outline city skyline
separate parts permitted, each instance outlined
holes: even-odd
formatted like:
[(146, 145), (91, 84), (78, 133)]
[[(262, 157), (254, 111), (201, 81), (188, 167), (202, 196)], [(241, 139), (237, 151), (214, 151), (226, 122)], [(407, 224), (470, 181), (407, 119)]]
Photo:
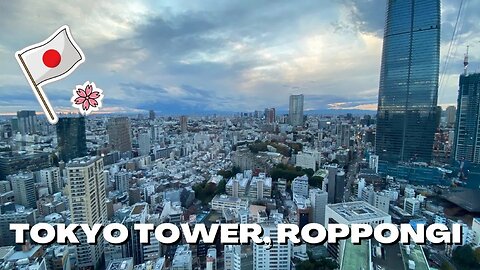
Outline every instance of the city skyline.
[[(86, 54), (86, 62), (69, 78), (45, 87), (45, 91), (58, 111), (72, 110), (69, 101), (72, 87), (87, 80), (93, 80), (106, 91), (105, 107), (99, 113), (118, 112), (147, 112), (150, 108), (159, 113), (185, 114), (211, 112), (252, 111), (274, 106), (280, 111), (288, 110), (288, 97), (292, 94), (305, 94), (305, 111), (333, 109), (370, 109), (369, 113), (376, 111), (384, 19), (383, 13), (371, 7), (385, 6), (385, 1), (346, 1), (329, 1), (321, 5), (317, 3), (283, 3), (279, 4), (242, 2), (200, 6), (190, 3), (117, 2), (109, 6), (89, 3), (52, 5), (46, 2), (29, 4), (1, 2), (0, 7), (6, 11), (0, 22), (5, 28), (7, 39), (0, 39), (1, 68), (4, 72), (0, 76), (0, 114), (13, 113), (19, 110), (29, 109), (41, 111), (13, 56), (15, 50), (44, 38), (60, 23), (69, 25), (75, 38)], [(478, 3), (471, 2), (462, 15), (464, 22), (459, 30), (458, 41), (447, 71), (447, 82), (439, 91), (439, 105), (455, 104), (458, 87), (456, 81), (462, 70), (462, 60), (466, 45), (470, 45), (470, 70), (475, 71), (479, 65), (480, 45), (473, 35), (478, 29), (473, 11)], [(450, 0), (442, 3), (441, 72), (459, 5), (456, 1)], [(38, 11), (45, 15), (38, 17), (28, 15)], [(28, 22), (20, 18), (32, 17)], [(130, 91), (137, 93), (133, 98)]]

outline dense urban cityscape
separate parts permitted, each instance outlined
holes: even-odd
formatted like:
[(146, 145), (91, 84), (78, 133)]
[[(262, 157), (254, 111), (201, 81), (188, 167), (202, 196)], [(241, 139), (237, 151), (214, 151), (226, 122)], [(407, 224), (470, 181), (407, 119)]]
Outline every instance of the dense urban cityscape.
[[(438, 105), (440, 66), (440, 0), (419, 1), (387, 1), (386, 19), (382, 53), (381, 64), (377, 111), (322, 114), (310, 113), (305, 107), (308, 96), (298, 93), (290, 95), (288, 112), (280, 111), (275, 103), (267, 108), (233, 113), (177, 115), (148, 110), (137, 113), (97, 113), (86, 117), (75, 113), (62, 113), (57, 124), (52, 126), (44, 116), (33, 110), (23, 110), (0, 117), (0, 269), (62, 270), (71, 269), (144, 270), (221, 270), (314, 269), (369, 270), (480, 269), (480, 73), (470, 73), (468, 52), (462, 60), (464, 69), (458, 71), (457, 105), (443, 108)], [(297, 224), (301, 229), (309, 223), (330, 224), (409, 224), (415, 229), (421, 224), (462, 224), (462, 245), (419, 243), (383, 245), (374, 239), (366, 239), (356, 246), (348, 239), (322, 245), (277, 243), (277, 224)], [(215, 244), (187, 244), (184, 240), (170, 245), (162, 244), (151, 232), (149, 244), (141, 244), (139, 233), (133, 229), (134, 224), (147, 223), (158, 225), (166, 222), (176, 224), (237, 224), (258, 223), (272, 240), (271, 248), (253, 243), (246, 245), (222, 244), (218, 238)], [(117, 245), (99, 238), (96, 245), (87, 244), (85, 232), (78, 231), (79, 244), (58, 244), (41, 245), (29, 240), (24, 245), (16, 244), (14, 232), (9, 227), (10, 223), (101, 224), (120, 223), (127, 227), (131, 235), (125, 243)]]

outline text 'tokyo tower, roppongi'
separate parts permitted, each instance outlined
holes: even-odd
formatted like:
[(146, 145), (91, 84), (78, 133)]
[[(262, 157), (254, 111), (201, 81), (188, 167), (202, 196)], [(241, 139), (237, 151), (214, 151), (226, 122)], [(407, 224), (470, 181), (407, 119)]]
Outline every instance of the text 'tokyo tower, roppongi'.
[(381, 162), (396, 163), (402, 161), (407, 162), (414, 161), (431, 162), (432, 148), (436, 126), (435, 118), (437, 103), (439, 67), (440, 41), (440, 0), (388, 0), (387, 6), (380, 80), (377, 118), (376, 151)]

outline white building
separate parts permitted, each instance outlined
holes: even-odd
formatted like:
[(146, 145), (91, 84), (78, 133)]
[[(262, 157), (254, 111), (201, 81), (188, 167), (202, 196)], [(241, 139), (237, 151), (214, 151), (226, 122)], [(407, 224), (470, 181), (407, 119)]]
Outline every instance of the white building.
[(363, 189), (365, 188), (366, 184), (366, 182), (364, 178), (360, 178), (357, 184), (357, 197), (358, 199), (362, 199)]
[(378, 168), (379, 156), (377, 155), (370, 155), (369, 160), (369, 168), (375, 171), (375, 173), (378, 173)]
[(53, 195), (55, 193), (59, 192), (63, 190), (63, 184), (61, 181), (59, 168), (55, 167), (51, 167), (51, 168), (44, 169), (40, 171), (40, 176), (41, 182), (46, 183), (48, 188), (49, 194)]
[[(364, 201), (356, 201), (354, 202), (349, 202), (327, 205), (326, 210), (326, 223), (353, 224), (360, 224), (358, 223), (368, 224), (374, 227), (383, 223), (391, 223), (391, 216), (379, 209)], [(328, 253), (339, 262), (341, 262), (343, 258), (343, 251), (345, 243), (345, 240), (341, 240), (338, 244), (327, 244), (327, 249)]]
[(217, 268), (217, 253), (216, 248), (210, 248), (207, 250), (206, 263), (206, 270), (216, 270)]
[(420, 201), (416, 198), (405, 198), (404, 203), (404, 211), (405, 211), (411, 215), (417, 215), (419, 212), (420, 214)]
[(249, 186), (251, 178), (251, 173), (246, 173), (252, 171), (246, 171), (242, 174), (243, 173), (239, 173), (234, 177), (229, 179), (226, 185), (226, 193), (229, 195), (237, 198), (244, 197), (248, 186)]
[[(107, 214), (105, 188), (103, 160), (101, 157), (84, 157), (75, 159), (66, 165), (66, 169), (69, 188), (70, 186), (69, 203), (72, 223), (93, 225), (96, 224), (106, 225)], [(76, 233), (80, 243), (76, 246), (77, 254), (77, 266), (81, 268), (96, 267), (102, 258), (104, 251), (104, 239), (100, 233), (96, 245), (91, 245), (86, 242), (86, 234), (81, 230)]]
[(299, 152), (295, 157), (295, 166), (298, 166), (307, 169), (311, 169), (315, 171), (316, 169), (316, 165), (317, 157), (314, 153), (308, 152)]
[[(224, 270), (240, 270), (250, 268), (248, 267), (249, 265), (252, 269), (253, 268), (251, 260), (252, 255), (250, 250), (250, 254), (248, 254), (244, 252), (242, 252), (242, 249), (246, 246), (236, 245), (225, 245), (224, 252)], [(248, 260), (249, 258), (250, 256), (250, 260)], [(248, 261), (248, 266), (247, 264)]]
[(245, 200), (226, 195), (217, 195), (212, 199), (211, 204), (211, 206), (212, 210), (221, 211), (225, 209), (233, 209), (237, 210), (245, 208), (248, 208), (248, 200)]
[(362, 189), (362, 195), (361, 200), (366, 202), (372, 205), (373, 205), (374, 199), (374, 194), (375, 194), (373, 185), (368, 185)]
[(115, 189), (121, 192), (126, 192), (129, 190), (130, 186), (129, 182), (131, 177), (131, 174), (125, 170), (121, 170), (121, 171), (115, 173), (113, 177), (115, 186)]
[(409, 187), (405, 187), (404, 192), (405, 197), (408, 198), (414, 198), (415, 196), (415, 191), (414, 189)]
[(265, 173), (260, 173), (259, 176), (255, 177), (252, 178), (249, 189), (249, 198), (256, 199), (271, 198), (272, 186), (272, 178), (268, 177), (267, 178)]
[(376, 192), (374, 193), (373, 206), (387, 213), (389, 212), (390, 198), (390, 194), (388, 194), (382, 191), (383, 192)]
[(325, 224), (325, 209), (328, 202), (328, 193), (318, 188), (317, 188), (309, 190), (310, 196), (310, 201), (312, 212), (312, 216), (311, 218), (312, 222), (321, 224)]
[(290, 270), (291, 246), (290, 241), (287, 245), (282, 245), (278, 244), (277, 229), (277, 224), (273, 222), (265, 222), (260, 224), (264, 230), (264, 238), (268, 236), (272, 242), (272, 247), (269, 249), (264, 245), (253, 244), (253, 254), (254, 268), (252, 269), (259, 270), (267, 270), (271, 269), (284, 270)]
[(138, 134), (139, 155), (141, 156), (150, 154), (151, 146), (151, 137), (147, 132), (143, 132), (143, 133)]
[(309, 187), (308, 183), (308, 179), (307, 175), (303, 175), (305, 176), (297, 177), (292, 181), (292, 191), (294, 196), (297, 195), (307, 198), (309, 194), (308, 191)]

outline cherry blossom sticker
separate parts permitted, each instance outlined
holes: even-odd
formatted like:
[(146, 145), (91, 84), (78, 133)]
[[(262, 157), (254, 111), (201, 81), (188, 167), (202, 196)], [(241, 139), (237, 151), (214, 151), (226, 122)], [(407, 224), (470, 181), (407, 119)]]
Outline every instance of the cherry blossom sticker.
[(83, 115), (89, 115), (93, 111), (98, 111), (102, 104), (103, 95), (103, 91), (95, 86), (95, 83), (87, 81), (82, 85), (77, 85), (73, 92), (73, 97), (71, 98), (72, 106), (79, 109), (80, 113)]

